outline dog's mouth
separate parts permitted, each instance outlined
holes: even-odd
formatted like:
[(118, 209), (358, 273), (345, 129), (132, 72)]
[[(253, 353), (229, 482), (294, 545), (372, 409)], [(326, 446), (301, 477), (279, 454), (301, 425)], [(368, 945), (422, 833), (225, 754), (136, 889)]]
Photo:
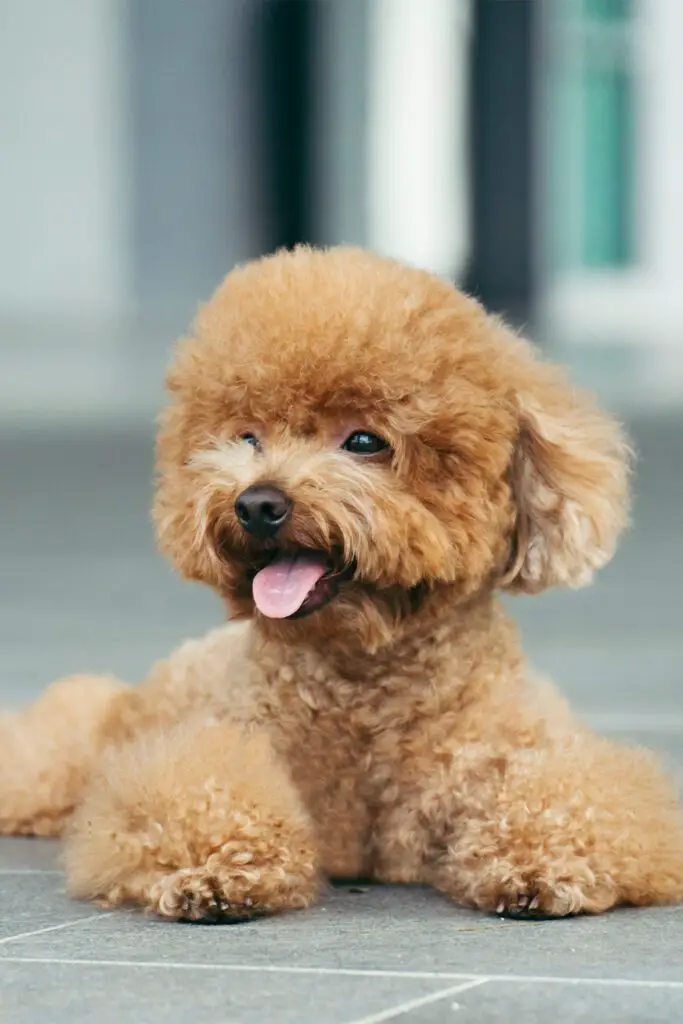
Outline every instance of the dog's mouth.
[(252, 595), (256, 608), (263, 616), (273, 619), (295, 619), (303, 617), (323, 607), (337, 595), (340, 583), (352, 577), (354, 570), (352, 565), (342, 564), (332, 555), (326, 552), (303, 548), (295, 550), (276, 551), (270, 560), (254, 574), (252, 581)]

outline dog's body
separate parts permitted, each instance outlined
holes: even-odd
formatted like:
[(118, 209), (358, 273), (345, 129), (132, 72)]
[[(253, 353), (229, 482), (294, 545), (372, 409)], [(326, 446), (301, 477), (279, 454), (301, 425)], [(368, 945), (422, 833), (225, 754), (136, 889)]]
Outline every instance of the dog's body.
[(160, 479), (155, 514), (161, 545), (186, 576), (206, 582), (224, 598), (232, 616), (245, 619), (183, 646), (135, 689), (104, 679), (70, 679), (56, 684), (25, 714), (0, 718), (0, 829), (50, 835), (68, 828), (67, 869), (73, 894), (115, 902), (134, 902), (172, 918), (232, 918), (307, 905), (315, 899), (321, 875), (429, 882), (464, 904), (492, 911), (556, 915), (683, 899), (683, 828), (674, 788), (649, 755), (602, 740), (572, 718), (556, 691), (531, 674), (495, 593), (500, 588), (533, 592), (556, 584), (581, 585), (610, 558), (625, 518), (627, 451), (620, 430), (473, 302), (432, 277), (354, 250), (283, 253), (233, 273), (198, 319), (196, 338), (183, 344), (168, 382), (174, 397), (162, 424), (159, 446)]

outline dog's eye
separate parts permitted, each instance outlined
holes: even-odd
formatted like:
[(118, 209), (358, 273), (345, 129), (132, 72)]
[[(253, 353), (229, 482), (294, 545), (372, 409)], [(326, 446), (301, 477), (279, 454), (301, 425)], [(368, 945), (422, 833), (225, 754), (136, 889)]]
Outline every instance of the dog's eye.
[(382, 438), (376, 435), (366, 431), (356, 431), (349, 436), (342, 445), (343, 449), (354, 454), (363, 455), (374, 455), (389, 448), (388, 443)]
[(253, 433), (249, 432), (246, 432), (240, 435), (240, 439), (255, 448), (255, 449), (260, 451), (262, 447), (261, 443), (257, 437)]

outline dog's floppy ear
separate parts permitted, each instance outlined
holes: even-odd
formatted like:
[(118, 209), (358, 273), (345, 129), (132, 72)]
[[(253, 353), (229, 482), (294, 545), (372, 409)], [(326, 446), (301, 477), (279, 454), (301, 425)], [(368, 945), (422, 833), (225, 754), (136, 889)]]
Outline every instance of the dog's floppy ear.
[(616, 422), (597, 408), (590, 397), (573, 389), (559, 370), (537, 361), (527, 343), (507, 335), (519, 359), (515, 398), (519, 417), (519, 435), (511, 469), (512, 487), (517, 513), (512, 559), (501, 585), (512, 591), (535, 593), (552, 586), (580, 587), (589, 583), (595, 571), (611, 560), (619, 535), (628, 519), (628, 483), (631, 453), (624, 433)]

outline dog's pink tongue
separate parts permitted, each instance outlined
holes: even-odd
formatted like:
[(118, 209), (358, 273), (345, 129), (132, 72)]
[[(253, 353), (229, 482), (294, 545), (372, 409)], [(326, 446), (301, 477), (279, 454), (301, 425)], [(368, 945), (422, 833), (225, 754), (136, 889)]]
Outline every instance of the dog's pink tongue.
[(279, 555), (270, 563), (255, 575), (252, 586), (253, 599), (259, 611), (265, 616), (271, 618), (286, 618), (298, 610), (316, 583), (327, 571), (328, 566), (324, 556), (312, 552), (302, 552), (295, 555)]

